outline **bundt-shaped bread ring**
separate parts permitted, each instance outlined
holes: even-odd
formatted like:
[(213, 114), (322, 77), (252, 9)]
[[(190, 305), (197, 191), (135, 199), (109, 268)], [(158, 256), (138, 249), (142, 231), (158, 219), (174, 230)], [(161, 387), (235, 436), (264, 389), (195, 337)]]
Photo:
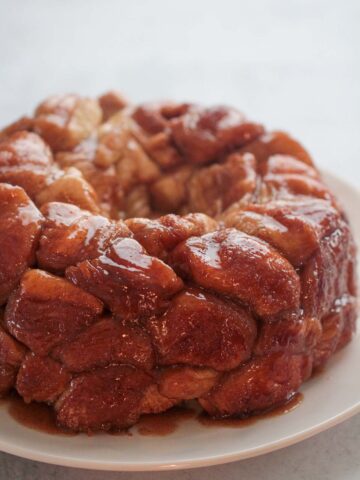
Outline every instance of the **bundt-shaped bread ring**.
[(308, 153), (298, 142), (282, 132), (266, 132), (262, 126), (247, 120), (238, 110), (221, 106), (207, 109), (195, 104), (157, 103), (133, 106), (116, 92), (110, 92), (95, 100), (74, 95), (56, 96), (43, 102), (32, 117), (25, 117), (0, 131), (0, 396), (15, 388), (25, 401), (46, 402), (54, 407), (59, 425), (74, 431), (118, 430), (133, 425), (142, 414), (162, 412), (186, 400), (196, 400), (207, 413), (215, 417), (252, 415), (288, 401), (315, 369), (324, 365), (331, 355), (350, 341), (355, 329), (356, 311), (355, 246), (345, 213), (322, 180)]

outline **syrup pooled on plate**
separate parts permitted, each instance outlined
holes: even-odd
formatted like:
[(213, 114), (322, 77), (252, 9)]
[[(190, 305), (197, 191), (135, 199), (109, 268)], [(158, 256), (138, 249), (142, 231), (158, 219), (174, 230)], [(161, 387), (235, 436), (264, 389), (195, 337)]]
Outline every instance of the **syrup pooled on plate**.
[(240, 418), (224, 418), (222, 419), (212, 418), (204, 412), (200, 414), (197, 418), (200, 424), (209, 427), (219, 427), (242, 428), (250, 426), (262, 420), (290, 413), (300, 405), (303, 400), (303, 395), (298, 391), (288, 402), (269, 411), (248, 417)]
[(25, 427), (38, 431), (52, 435), (60, 435), (73, 436), (77, 434), (75, 433), (64, 429), (58, 426), (56, 422), (56, 416), (54, 410), (49, 406), (43, 403), (32, 402), (30, 403), (25, 403), (23, 399), (16, 394), (12, 394), (7, 398), (2, 401), (6, 407), (9, 414), (14, 420)]
[[(261, 420), (286, 414), (297, 408), (301, 403), (303, 399), (303, 395), (298, 392), (286, 403), (268, 412), (245, 418), (230, 418), (218, 419), (212, 418), (205, 413), (197, 414), (196, 409), (191, 406), (174, 407), (167, 411), (159, 414), (151, 414), (143, 415), (137, 423), (135, 432), (142, 436), (166, 436), (172, 434), (181, 426), (183, 422), (191, 419), (195, 419), (202, 425), (206, 427), (221, 427), (242, 428), (250, 426)], [(25, 427), (38, 431), (52, 435), (60, 435), (73, 436), (77, 434), (57, 426), (56, 417), (51, 407), (42, 403), (32, 402), (28, 405), (18, 394), (11, 394), (5, 399), (0, 399), (0, 405), (6, 406), (9, 415), (17, 422)], [(109, 431), (108, 434), (116, 436), (121, 435), (133, 436), (133, 432), (126, 430), (121, 430), (117, 431)]]
[(177, 430), (178, 428), (184, 421), (196, 417), (196, 412), (192, 408), (178, 407), (173, 407), (173, 408), (160, 414), (150, 414), (142, 416), (136, 426), (137, 432), (143, 436), (165, 436), (171, 434)]

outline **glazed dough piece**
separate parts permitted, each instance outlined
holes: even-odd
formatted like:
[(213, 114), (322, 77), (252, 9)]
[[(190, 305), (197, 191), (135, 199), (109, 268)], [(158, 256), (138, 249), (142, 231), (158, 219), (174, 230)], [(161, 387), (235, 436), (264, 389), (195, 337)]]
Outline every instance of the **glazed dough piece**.
[(36, 196), (47, 184), (51, 176), (53, 165), (53, 159), (52, 154), (49, 148), (39, 136), (33, 133), (22, 131), (12, 135), (4, 141), (0, 143), (0, 182), (4, 182), (22, 187), (30, 197), (34, 200)]
[(67, 387), (72, 377), (61, 364), (48, 357), (40, 356), (29, 352), (22, 363), (17, 376), (16, 384), (16, 388), (18, 392), (24, 399), (28, 403), (32, 401), (52, 403), (58, 398)]
[(107, 317), (100, 320), (83, 331), (73, 340), (58, 347), (53, 351), (52, 356), (60, 361), (66, 366), (69, 371), (76, 372), (80, 372), (90, 370), (96, 367), (106, 366), (113, 363), (122, 363), (132, 365), (145, 370), (151, 370), (154, 365), (154, 355), (152, 345), (149, 336), (140, 327), (124, 325), (119, 321), (111, 317)]
[(129, 427), (137, 421), (141, 412), (141, 402), (147, 388), (152, 382), (151, 376), (137, 368), (127, 365), (113, 365), (98, 369), (78, 375), (71, 383), (69, 387), (56, 402), (57, 420), (60, 425), (75, 431), (117, 430)]
[(169, 121), (186, 113), (190, 107), (190, 104), (163, 103), (146, 103), (135, 108), (132, 113), (132, 120), (133, 118), (132, 129), (133, 133), (148, 154), (162, 170), (172, 169), (181, 165), (185, 160), (176, 147), (174, 143)]
[(256, 314), (263, 317), (270, 317), (275, 315), (281, 319), (281, 314), (291, 311), (297, 312), (300, 302), (300, 283), (299, 278), (292, 265), (275, 250), (263, 241), (234, 229), (223, 229), (200, 237), (193, 237), (178, 245), (170, 256), (170, 264), (184, 276), (190, 279), (200, 286), (218, 293), (227, 295), (240, 302), (251, 307)]
[(231, 208), (221, 217), (227, 227), (234, 227), (250, 235), (255, 236), (269, 243), (278, 250), (296, 267), (302, 266), (317, 250), (323, 237), (333, 232), (343, 221), (339, 212), (326, 201), (312, 198), (293, 199), (286, 200), (276, 200), (263, 204), (252, 204), (244, 205), (240, 208)]
[(266, 161), (270, 157), (276, 154), (289, 156), (299, 160), (305, 164), (312, 166), (313, 162), (311, 156), (301, 144), (287, 133), (280, 131), (276, 131), (274, 132), (266, 132), (254, 141), (245, 145), (240, 151), (243, 152), (248, 152), (253, 154), (259, 163)]
[(15, 384), (17, 372), (26, 353), (26, 348), (11, 336), (5, 330), (0, 323), (0, 397), (5, 396)]
[(20, 285), (12, 294), (6, 307), (5, 316), (5, 325), (10, 333), (34, 352), (40, 355), (46, 355), (57, 345), (73, 338), (83, 329), (96, 321), (103, 308), (102, 302), (93, 296), (76, 287), (66, 280), (43, 271), (34, 269), (26, 271), (21, 280)]
[(108, 120), (111, 117), (116, 113), (124, 108), (128, 103), (124, 96), (118, 91), (114, 90), (107, 92), (99, 97), (98, 101), (102, 110), (103, 116), (104, 121)]
[(76, 95), (57, 95), (47, 99), (38, 106), (35, 112), (35, 116), (33, 128), (46, 142), (50, 146), (53, 151), (70, 150), (91, 134), (94, 129), (99, 125), (102, 119), (102, 111), (97, 101)]
[(228, 301), (218, 299), (213, 295), (198, 289), (187, 289), (174, 298), (169, 308), (161, 318), (150, 320), (148, 326), (157, 354), (159, 365), (185, 364), (189, 365), (209, 367), (220, 371), (233, 369), (250, 358), (257, 331), (256, 321), (242, 308)]
[(41, 210), (45, 219), (37, 253), (37, 260), (41, 268), (58, 273), (63, 273), (68, 266), (74, 265), (87, 259), (94, 259), (104, 252), (116, 239), (131, 236), (131, 232), (122, 221), (112, 221), (102, 215), (95, 215), (74, 205), (60, 202), (52, 202), (45, 205)]
[(238, 153), (233, 153), (227, 157), (224, 163), (213, 165), (200, 169), (192, 175), (187, 184), (188, 201), (185, 209), (191, 212), (201, 212), (213, 217), (217, 217), (227, 208), (235, 202), (241, 201), (245, 197), (252, 197), (255, 192), (256, 186), (256, 164), (254, 156), (250, 154), (241, 155)]
[(160, 260), (147, 254), (145, 250), (135, 239), (123, 238), (115, 241), (104, 254), (93, 260), (86, 260), (73, 267), (66, 268), (66, 277), (74, 284), (103, 300), (113, 313), (123, 320), (135, 320), (142, 316), (146, 317), (164, 309), (171, 297), (181, 289), (184, 284), (170, 267)]
[(180, 243), (190, 237), (202, 235), (218, 229), (218, 225), (216, 221), (206, 215), (199, 213), (195, 213), (182, 216), (171, 214), (160, 217), (155, 220), (143, 218), (132, 218), (126, 221), (126, 224), (132, 232), (135, 238), (146, 250), (150, 254), (164, 260), (173, 249)]
[(162, 370), (158, 378), (158, 388), (160, 393), (168, 398), (178, 400), (176, 401), (196, 399), (203, 396), (215, 386), (221, 374), (213, 369), (185, 366), (173, 366)]
[(182, 116), (172, 119), (170, 123), (171, 131), (176, 145), (190, 163), (200, 164), (204, 164), (217, 159), (223, 154), (236, 149), (256, 139), (265, 131), (261, 125), (247, 121), (242, 113), (232, 108), (221, 106), (209, 108), (205, 108), (193, 106)]
[(9, 295), (17, 285), (24, 271), (35, 263), (35, 253), (39, 239), (44, 218), (22, 188), (5, 184), (0, 184), (0, 292), (0, 305), (5, 303)]
[(290, 355), (286, 353), (274, 353), (267, 356), (257, 357), (251, 360), (246, 364), (227, 374), (223, 377), (217, 386), (212, 389), (209, 393), (200, 399), (201, 406), (211, 415), (219, 417), (234, 415), (247, 415), (262, 411), (283, 403), (290, 398), (296, 392), (303, 381), (308, 378), (311, 372), (311, 357), (302, 354), (298, 355)]
[(58, 174), (56, 179), (53, 181), (37, 195), (35, 201), (39, 207), (49, 202), (64, 202), (76, 205), (81, 208), (94, 213), (100, 213), (100, 209), (97, 196), (93, 188), (83, 177), (80, 171), (72, 167)]

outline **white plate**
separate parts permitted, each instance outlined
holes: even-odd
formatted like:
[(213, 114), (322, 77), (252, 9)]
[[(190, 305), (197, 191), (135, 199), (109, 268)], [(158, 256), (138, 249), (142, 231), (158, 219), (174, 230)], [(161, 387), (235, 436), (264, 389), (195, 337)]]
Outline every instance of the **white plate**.
[[(174, 433), (163, 437), (141, 436), (137, 434), (126, 436), (96, 435), (92, 437), (81, 435), (73, 437), (53, 436), (26, 428), (13, 420), (4, 407), (0, 407), (0, 450), (30, 459), (67, 466), (107, 470), (132, 471), (159, 470), (188, 468), (219, 464), (263, 454), (296, 443), (339, 423), (360, 411), (360, 376), (354, 373), (354, 365), (360, 365), (360, 334), (351, 344), (332, 359), (324, 373), (308, 381), (302, 388), (304, 396), (303, 402), (294, 410), (287, 414), (261, 420), (244, 428), (212, 427), (204, 427), (193, 419), (183, 421)], [(343, 203), (350, 217), (357, 240), (360, 241), (360, 218), (358, 213), (360, 204), (360, 193), (349, 185), (330, 175), (326, 175), (326, 179)]]

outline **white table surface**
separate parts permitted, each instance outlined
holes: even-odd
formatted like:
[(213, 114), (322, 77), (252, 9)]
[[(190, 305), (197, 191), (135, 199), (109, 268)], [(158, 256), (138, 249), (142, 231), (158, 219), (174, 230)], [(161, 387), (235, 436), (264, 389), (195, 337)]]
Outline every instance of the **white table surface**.
[[(170, 98), (236, 105), (255, 119), (261, 119), (268, 127), (285, 129), (291, 132), (307, 146), (320, 166), (327, 169), (360, 186), (360, 2), (356, 0), (221, 0), (126, 0), (0, 0), (0, 126), (25, 113), (30, 113), (38, 101), (50, 94), (62, 92), (82, 92), (93, 96), (110, 88), (118, 88), (136, 101)], [(341, 425), (299, 444), (265, 456), (228, 465), (197, 470), (165, 473), (129, 474), (91, 472), (46, 465), (0, 453), (0, 480), (49, 480), (142, 479), (177, 480), (194, 479), (299, 480), (311, 478), (317, 480), (358, 480), (360, 476), (360, 415)]]

